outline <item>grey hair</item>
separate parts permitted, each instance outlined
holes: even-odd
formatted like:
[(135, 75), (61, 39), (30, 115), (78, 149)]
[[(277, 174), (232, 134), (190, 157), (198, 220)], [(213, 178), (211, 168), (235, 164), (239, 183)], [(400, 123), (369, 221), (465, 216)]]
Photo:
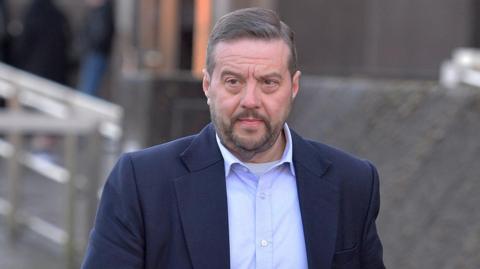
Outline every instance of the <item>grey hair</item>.
[(292, 77), (297, 70), (297, 54), (295, 44), (294, 32), (290, 28), (290, 27), (280, 20), (279, 16), (274, 11), (262, 8), (245, 8), (229, 13), (220, 18), (214, 27), (209, 37), (206, 58), (206, 68), (208, 73), (212, 75), (215, 66), (214, 51), (215, 47), (219, 42), (226, 41), (231, 41), (246, 38), (268, 40), (281, 39), (286, 43), (290, 50), (290, 55), (288, 65), (290, 73)]

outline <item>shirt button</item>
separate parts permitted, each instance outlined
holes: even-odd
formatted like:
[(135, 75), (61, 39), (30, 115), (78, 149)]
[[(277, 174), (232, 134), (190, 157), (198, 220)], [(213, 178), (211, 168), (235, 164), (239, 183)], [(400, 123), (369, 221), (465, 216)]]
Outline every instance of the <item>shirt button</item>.
[(259, 198), (263, 200), (266, 198), (266, 193), (262, 192), (260, 193), (259, 194)]
[(268, 245), (268, 241), (266, 240), (261, 240), (260, 243), (261, 247), (267, 247)]

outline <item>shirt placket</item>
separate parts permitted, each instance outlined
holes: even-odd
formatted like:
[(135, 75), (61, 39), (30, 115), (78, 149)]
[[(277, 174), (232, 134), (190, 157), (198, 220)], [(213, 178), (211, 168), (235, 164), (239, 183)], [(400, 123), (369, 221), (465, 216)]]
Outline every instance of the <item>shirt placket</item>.
[(267, 172), (267, 174), (259, 178), (256, 193), (255, 202), (256, 228), (255, 235), (256, 240), (255, 244), (256, 250), (256, 268), (273, 268), (273, 240), (272, 207), (270, 189), (271, 191), (271, 183)]

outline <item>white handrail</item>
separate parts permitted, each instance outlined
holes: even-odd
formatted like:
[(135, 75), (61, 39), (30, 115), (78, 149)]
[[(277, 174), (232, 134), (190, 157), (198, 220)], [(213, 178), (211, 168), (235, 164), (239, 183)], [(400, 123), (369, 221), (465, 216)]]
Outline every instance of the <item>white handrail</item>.
[(440, 81), (443, 86), (450, 89), (454, 89), (460, 83), (476, 87), (480, 87), (480, 50), (475, 48), (458, 48), (453, 51), (452, 59), (443, 62), (441, 66), (440, 73)]
[(123, 108), (118, 105), (108, 102), (102, 99), (83, 94), (71, 88), (15, 68), (2, 63), (0, 63), (0, 97), (9, 98), (16, 94), (20, 103), (37, 109), (49, 115), (60, 118), (69, 118), (72, 113), (80, 118), (92, 118), (98, 120), (101, 134), (111, 139), (116, 140), (120, 139), (122, 135)]
[[(84, 217), (87, 230), (89, 230), (93, 220), (97, 203), (99, 183), (99, 161), (102, 142), (101, 136), (110, 140), (118, 146), (122, 135), (123, 109), (119, 106), (94, 97), (88, 96), (64, 86), (0, 63), (0, 96), (8, 100), (8, 109), (4, 111), (0, 110), (0, 133), (8, 134), (9, 142), (0, 139), (0, 156), (9, 160), (7, 169), (10, 183), (8, 194), (9, 200), (0, 199), (0, 215), (7, 215), (10, 235), (14, 237), (17, 231), (16, 226), (21, 224), (54, 242), (64, 246), (67, 264), (67, 268), (76, 268), (75, 259), (78, 245), (75, 241), (75, 235), (76, 195), (79, 190), (86, 196), (86, 212)], [(66, 227), (62, 229), (36, 216), (29, 215), (18, 210), (21, 187), (19, 179), (23, 167), (27, 167), (39, 174), (58, 183), (67, 185), (65, 216)], [(64, 154), (65, 162), (63, 166), (44, 160), (25, 150), (23, 146), (23, 134), (51, 134), (64, 137)], [(80, 136), (86, 137), (90, 165), (86, 175), (77, 172), (77, 155)], [(85, 244), (86, 237), (80, 245), (81, 250)], [(23, 107), (34, 108), (27, 111)]]

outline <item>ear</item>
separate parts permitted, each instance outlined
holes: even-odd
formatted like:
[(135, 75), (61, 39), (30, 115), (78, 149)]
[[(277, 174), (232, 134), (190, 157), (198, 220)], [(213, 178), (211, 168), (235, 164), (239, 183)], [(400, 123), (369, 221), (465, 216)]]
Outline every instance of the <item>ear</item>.
[(208, 100), (209, 97), (209, 93), (210, 81), (210, 76), (205, 68), (204, 70), (203, 68), (202, 73), (203, 73), (202, 86), (204, 93)]
[(294, 99), (298, 93), (300, 85), (299, 86), (300, 81), (301, 73), (300, 71), (296, 71), (292, 78), (292, 99)]

